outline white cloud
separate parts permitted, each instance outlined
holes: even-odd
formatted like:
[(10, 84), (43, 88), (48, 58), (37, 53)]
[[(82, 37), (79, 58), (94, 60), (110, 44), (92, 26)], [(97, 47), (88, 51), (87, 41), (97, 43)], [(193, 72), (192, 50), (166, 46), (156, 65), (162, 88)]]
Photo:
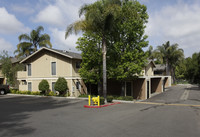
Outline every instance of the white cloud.
[[(198, 52), (199, 48), (200, 30), (200, 17), (199, 19), (200, 11), (200, 5), (196, 3), (188, 5), (188, 4), (180, 2), (178, 2), (178, 3), (174, 5), (168, 6), (162, 8), (161, 11), (157, 11), (152, 14), (150, 14), (149, 23), (148, 23), (146, 31), (149, 36), (149, 39), (160, 43), (160, 45), (165, 42), (169, 40), (172, 43), (178, 43), (180, 46), (180, 48), (183, 48), (185, 52), (185, 55), (188, 56), (192, 55), (193, 52)], [(158, 45), (153, 45), (156, 46)]]
[(53, 42), (52, 45), (53, 43), (53, 48), (61, 49), (64, 50), (68, 50), (77, 52), (76, 48), (74, 47), (78, 46), (76, 44), (77, 39), (81, 36), (75, 35), (70, 35), (66, 40), (65, 37), (65, 31), (59, 30), (56, 28), (51, 28), (50, 30), (52, 34), (51, 35), (52, 37), (51, 38)]
[(6, 50), (7, 51), (12, 51), (13, 49), (13, 48), (12, 44), (6, 41), (4, 40), (6, 39), (0, 38), (0, 51)]
[(61, 11), (60, 10), (57, 6), (50, 5), (48, 6), (43, 10), (38, 13), (35, 20), (37, 21), (35, 22), (41, 22), (46, 23), (52, 25), (63, 25), (64, 23), (64, 18)]
[(26, 15), (33, 14), (34, 13), (34, 9), (32, 8), (28, 5), (27, 4), (23, 5), (18, 5), (14, 4), (16, 5), (11, 5), (11, 10), (18, 13)]
[(95, 1), (96, 0), (66, 0), (54, 0), (55, 3), (51, 3), (51, 4), (48, 2), (46, 7), (42, 10), (35, 16), (37, 17), (32, 20), (36, 22), (40, 22), (45, 23), (54, 27), (65, 27), (66, 29), (67, 25), (68, 25), (79, 19), (78, 12), (80, 8), (83, 4), (91, 3)]
[(0, 9), (0, 33), (5, 34), (14, 34), (20, 32), (26, 32), (30, 30), (27, 28), (18, 20), (17, 19), (14, 15), (8, 13), (6, 9), (3, 7), (1, 8)]

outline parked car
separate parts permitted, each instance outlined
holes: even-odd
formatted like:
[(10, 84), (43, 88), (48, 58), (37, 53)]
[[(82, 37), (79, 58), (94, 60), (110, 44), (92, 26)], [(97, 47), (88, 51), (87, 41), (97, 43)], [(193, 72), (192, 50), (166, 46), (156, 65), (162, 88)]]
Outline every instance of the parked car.
[(0, 95), (3, 95), (9, 92), (9, 85), (0, 85)]

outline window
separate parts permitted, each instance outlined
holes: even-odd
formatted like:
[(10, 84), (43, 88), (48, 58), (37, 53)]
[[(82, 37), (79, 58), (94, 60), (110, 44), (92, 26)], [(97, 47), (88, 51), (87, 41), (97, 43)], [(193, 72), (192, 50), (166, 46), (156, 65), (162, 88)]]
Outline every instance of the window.
[(79, 61), (77, 61), (76, 64), (76, 69), (79, 69), (80, 67), (81, 62)]
[(52, 62), (51, 65), (51, 69), (52, 75), (56, 75), (56, 62)]
[(78, 89), (79, 91), (80, 87), (80, 82), (76, 82), (76, 89)]
[(52, 90), (55, 94), (56, 92), (55, 88), (54, 90), (55, 84), (55, 82), (52, 82)]
[(22, 80), (21, 83), (22, 81), (22, 85), (27, 85), (27, 84), (26, 80)]
[(26, 65), (28, 66), (28, 76), (31, 76), (31, 64)]
[(28, 91), (32, 91), (32, 83), (30, 82), (28, 82)]

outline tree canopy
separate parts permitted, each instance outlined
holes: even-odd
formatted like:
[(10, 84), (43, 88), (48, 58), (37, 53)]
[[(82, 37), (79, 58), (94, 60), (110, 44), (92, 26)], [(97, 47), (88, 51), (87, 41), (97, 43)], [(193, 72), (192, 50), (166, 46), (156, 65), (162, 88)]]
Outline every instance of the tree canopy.
[(0, 65), (2, 73), (7, 80), (7, 84), (12, 85), (10, 86), (15, 86), (16, 82), (15, 84), (16, 80), (15, 82), (16, 78), (16, 75), (17, 71), (23, 70), (24, 66), (21, 64), (12, 64), (11, 59), (11, 57), (9, 56), (7, 51), (3, 51), (0, 56)]
[(41, 34), (41, 32), (45, 30), (44, 29), (42, 26), (38, 26), (37, 28), (32, 30), (30, 33), (31, 34), (21, 34), (18, 38), (20, 43), (17, 45), (17, 49), (13, 52), (18, 55), (16, 56), (19, 57), (26, 57), (36, 51), (37, 51), (38, 48), (45, 47), (50, 47), (51, 49), (52, 45), (50, 41), (50, 36), (47, 34)]
[(191, 82), (192, 83), (196, 83), (200, 84), (200, 51), (199, 53), (195, 53), (191, 56), (193, 57), (190, 57), (186, 58), (185, 63), (186, 69), (185, 74), (185, 78)]
[(184, 53), (183, 49), (179, 48), (179, 45), (175, 43), (175, 44), (170, 45), (170, 43), (168, 40), (166, 43), (161, 46), (157, 46), (157, 48), (154, 52), (154, 55), (161, 63), (166, 65), (166, 73), (167, 75), (171, 75), (173, 79), (173, 82), (175, 82), (175, 69), (178, 64), (184, 59)]
[[(130, 78), (135, 78), (135, 74), (139, 74), (145, 65), (147, 56), (143, 50), (144, 47), (147, 47), (148, 43), (146, 39), (147, 37), (144, 33), (145, 25), (148, 19), (148, 15), (146, 11), (146, 6), (142, 5), (136, 1), (127, 1), (120, 3), (120, 5), (112, 18), (112, 28), (107, 32), (105, 36), (106, 48), (107, 48), (106, 52), (107, 72), (108, 78), (114, 78), (118, 80), (123, 81)], [(91, 31), (87, 31), (85, 28), (84, 32), (83, 37), (79, 38), (77, 44), (78, 44), (77, 48), (82, 52), (82, 59), (81, 68), (79, 71), (81, 76), (88, 82), (97, 83), (103, 78), (102, 75), (104, 71), (102, 63), (105, 59), (101, 57), (104, 52), (99, 52), (104, 48), (103, 43), (102, 33), (95, 33)]]

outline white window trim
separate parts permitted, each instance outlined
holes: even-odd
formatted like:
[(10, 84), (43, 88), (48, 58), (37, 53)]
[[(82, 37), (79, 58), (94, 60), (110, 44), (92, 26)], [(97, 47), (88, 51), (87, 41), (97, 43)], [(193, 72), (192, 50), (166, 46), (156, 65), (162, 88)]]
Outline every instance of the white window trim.
[[(27, 76), (30, 77), (32, 76), (32, 64), (30, 63), (28, 64), (27, 65)], [(29, 72), (28, 66), (30, 65), (30, 74), (31, 74), (30, 76), (28, 72)]]
[[(51, 64), (50, 68), (51, 66), (50, 70), (51, 68), (51, 76), (57, 76), (57, 63), (56, 61), (52, 61)], [(52, 63), (55, 63), (56, 64), (55, 66), (56, 68), (54, 69), (56, 69), (55, 73), (56, 71), (56, 75), (52, 75)]]

